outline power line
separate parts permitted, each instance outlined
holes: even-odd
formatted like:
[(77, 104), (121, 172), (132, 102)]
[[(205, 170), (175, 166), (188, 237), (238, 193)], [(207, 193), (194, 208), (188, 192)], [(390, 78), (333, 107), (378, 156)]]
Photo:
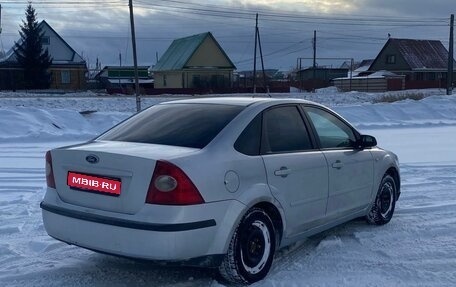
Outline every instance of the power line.
[[(262, 22), (279, 22), (328, 25), (369, 26), (385, 26), (389, 27), (402, 26), (418, 27), (429, 26), (439, 27), (448, 26), (446, 18), (411, 18), (387, 16), (374, 16), (364, 17), (344, 16), (344, 17), (309, 15), (286, 12), (272, 12), (269, 10), (262, 10)], [(256, 12), (262, 9), (242, 9), (218, 5), (201, 5), (190, 2), (176, 1), (157, 1), (153, 3), (137, 0), (138, 7), (148, 10), (158, 11), (163, 10), (180, 12), (184, 11), (196, 15), (201, 15), (213, 17), (245, 19), (246, 20), (253, 20)], [(106, 1), (101, 2), (91, 1), (64, 1), (60, 2), (46, 1), (36, 1), (33, 5), (41, 5), (56, 6), (53, 8), (61, 8), (62, 5), (72, 5), (76, 6), (89, 5), (101, 5), (105, 7), (110, 5), (115, 6), (125, 6), (125, 3), (117, 1)], [(24, 4), (25, 1), (9, 1), (3, 3), (10, 4)], [(162, 2), (163, 4), (157, 3)]]

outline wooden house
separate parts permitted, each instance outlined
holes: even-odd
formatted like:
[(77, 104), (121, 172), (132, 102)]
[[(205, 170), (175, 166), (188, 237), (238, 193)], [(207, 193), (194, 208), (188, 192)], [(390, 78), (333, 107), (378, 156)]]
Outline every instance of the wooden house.
[[(78, 90), (85, 89), (86, 85), (86, 76), (87, 70), (85, 61), (57, 32), (44, 20), (39, 23), (39, 27), (43, 33), (42, 42), (43, 49), (47, 49), (52, 59), (52, 63), (49, 69), (51, 76), (51, 89), (66, 90)], [(22, 70), (17, 60), (14, 48), (13, 46), (0, 61), (0, 89), (9, 89), (14, 90), (23, 88), (21, 77)]]
[[(116, 93), (133, 94), (135, 87), (135, 79), (134, 66), (105, 66), (94, 78), (100, 85), (102, 89), (103, 87), (109, 93)], [(141, 93), (145, 93), (145, 91), (149, 89), (153, 89), (154, 85), (154, 81), (150, 74), (149, 70), (150, 66), (138, 66), (138, 81)]]
[(218, 91), (231, 88), (233, 80), (233, 70), (236, 68), (225, 52), (210, 32), (204, 33), (174, 40), (170, 46), (159, 60), (153, 69), (154, 75), (154, 83), (155, 89), (185, 89), (200, 92)]
[(335, 78), (343, 77), (347, 76), (349, 69), (347, 68), (338, 68), (316, 67), (317, 68), (309, 67), (311, 68), (302, 69), (297, 72), (297, 79), (300, 90), (301, 89), (309, 91), (316, 89), (327, 87), (331, 85), (331, 81)]
[[(398, 39), (394, 38), (390, 38), (386, 43), (370, 66), (368, 71), (372, 73), (378, 71), (387, 70), (396, 74), (405, 76), (405, 89), (420, 88), (437, 88), (446, 86), (448, 59), (448, 52), (440, 41), (432, 40)], [(456, 68), (456, 61), (454, 65)]]

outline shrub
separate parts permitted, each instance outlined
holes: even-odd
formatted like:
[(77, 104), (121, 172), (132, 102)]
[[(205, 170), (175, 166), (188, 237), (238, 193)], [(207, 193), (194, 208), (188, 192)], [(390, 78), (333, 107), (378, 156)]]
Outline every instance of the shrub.
[(404, 100), (409, 99), (417, 101), (421, 100), (429, 95), (426, 95), (426, 94), (418, 92), (414, 92), (412, 93), (408, 93), (390, 94), (384, 95), (380, 97), (373, 100), (373, 103), (390, 103)]

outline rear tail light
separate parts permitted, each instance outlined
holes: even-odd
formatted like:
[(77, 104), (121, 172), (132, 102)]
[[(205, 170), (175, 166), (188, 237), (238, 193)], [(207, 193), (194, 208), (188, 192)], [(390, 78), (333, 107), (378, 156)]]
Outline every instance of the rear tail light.
[(45, 171), (46, 169), (46, 178), (47, 186), (51, 188), (56, 188), (53, 170), (52, 163), (52, 159), (50, 151), (47, 151), (46, 154), (45, 159), (46, 157), (46, 166)]
[(178, 167), (170, 162), (162, 161), (157, 161), (153, 175), (151, 180), (146, 198), (146, 203), (152, 204), (171, 205), (191, 205), (204, 203), (204, 200), (198, 190), (188, 176)]

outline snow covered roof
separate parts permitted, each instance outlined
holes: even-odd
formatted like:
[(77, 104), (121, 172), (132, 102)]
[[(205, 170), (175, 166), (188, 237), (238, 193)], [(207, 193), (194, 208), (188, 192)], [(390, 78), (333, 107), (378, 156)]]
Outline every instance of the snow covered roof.
[[(108, 79), (108, 81), (112, 84), (135, 84), (134, 79)], [(154, 79), (138, 79), (138, 83), (141, 84), (149, 84), (154, 83)]]
[[(384, 70), (381, 70), (365, 76), (358, 76), (352, 75), (351, 79), (364, 79), (385, 78), (397, 78), (406, 77), (402, 75), (398, 75), (392, 72)], [(344, 77), (342, 78), (336, 78), (332, 80), (337, 80), (350, 79), (350, 77)]]
[(356, 70), (361, 69), (363, 69), (365, 71), (369, 69), (371, 65), (374, 61), (376, 59), (364, 59), (364, 61), (363, 59)]
[(447, 68), (448, 58), (448, 53), (446, 49), (440, 41), (432, 40), (422, 40), (400, 39), (391, 39), (395, 45), (396, 45), (406, 61), (408, 63), (412, 70), (425, 68), (430, 69), (443, 69)]
[[(46, 45), (43, 44), (43, 48), (47, 48), (50, 55), (53, 59), (53, 64), (85, 64), (85, 60), (58, 34), (45, 20), (42, 20), (38, 26), (41, 30), (43, 32), (44, 36), (49, 38), (49, 43)], [(4, 57), (0, 58), (0, 62), (11, 63), (17, 63), (17, 61), (14, 46), (4, 55)], [(20, 42), (21, 38), (17, 41)]]
[(14, 49), (12, 47), (11, 49), (6, 52), (6, 53), (1, 56), (3, 57), (0, 57), (0, 63), (3, 62), (11, 62), (12, 59), (14, 59), (13, 63), (14, 61), (15, 63)]
[(359, 62), (358, 68), (356, 68), (353, 72), (352, 76), (357, 76), (361, 73), (368, 71), (371, 65), (374, 61), (374, 59), (364, 59), (366, 60), (362, 60), (360, 64)]
[(443, 70), (447, 69), (448, 61), (448, 52), (441, 42), (437, 40), (427, 40), (405, 39), (390, 38), (385, 45), (377, 57), (376, 62), (382, 51), (389, 45), (393, 45), (402, 56), (407, 64), (408, 64), (411, 70)]
[(379, 70), (381, 71), (378, 71), (369, 75), (369, 77), (403, 77), (392, 72), (384, 70)]

